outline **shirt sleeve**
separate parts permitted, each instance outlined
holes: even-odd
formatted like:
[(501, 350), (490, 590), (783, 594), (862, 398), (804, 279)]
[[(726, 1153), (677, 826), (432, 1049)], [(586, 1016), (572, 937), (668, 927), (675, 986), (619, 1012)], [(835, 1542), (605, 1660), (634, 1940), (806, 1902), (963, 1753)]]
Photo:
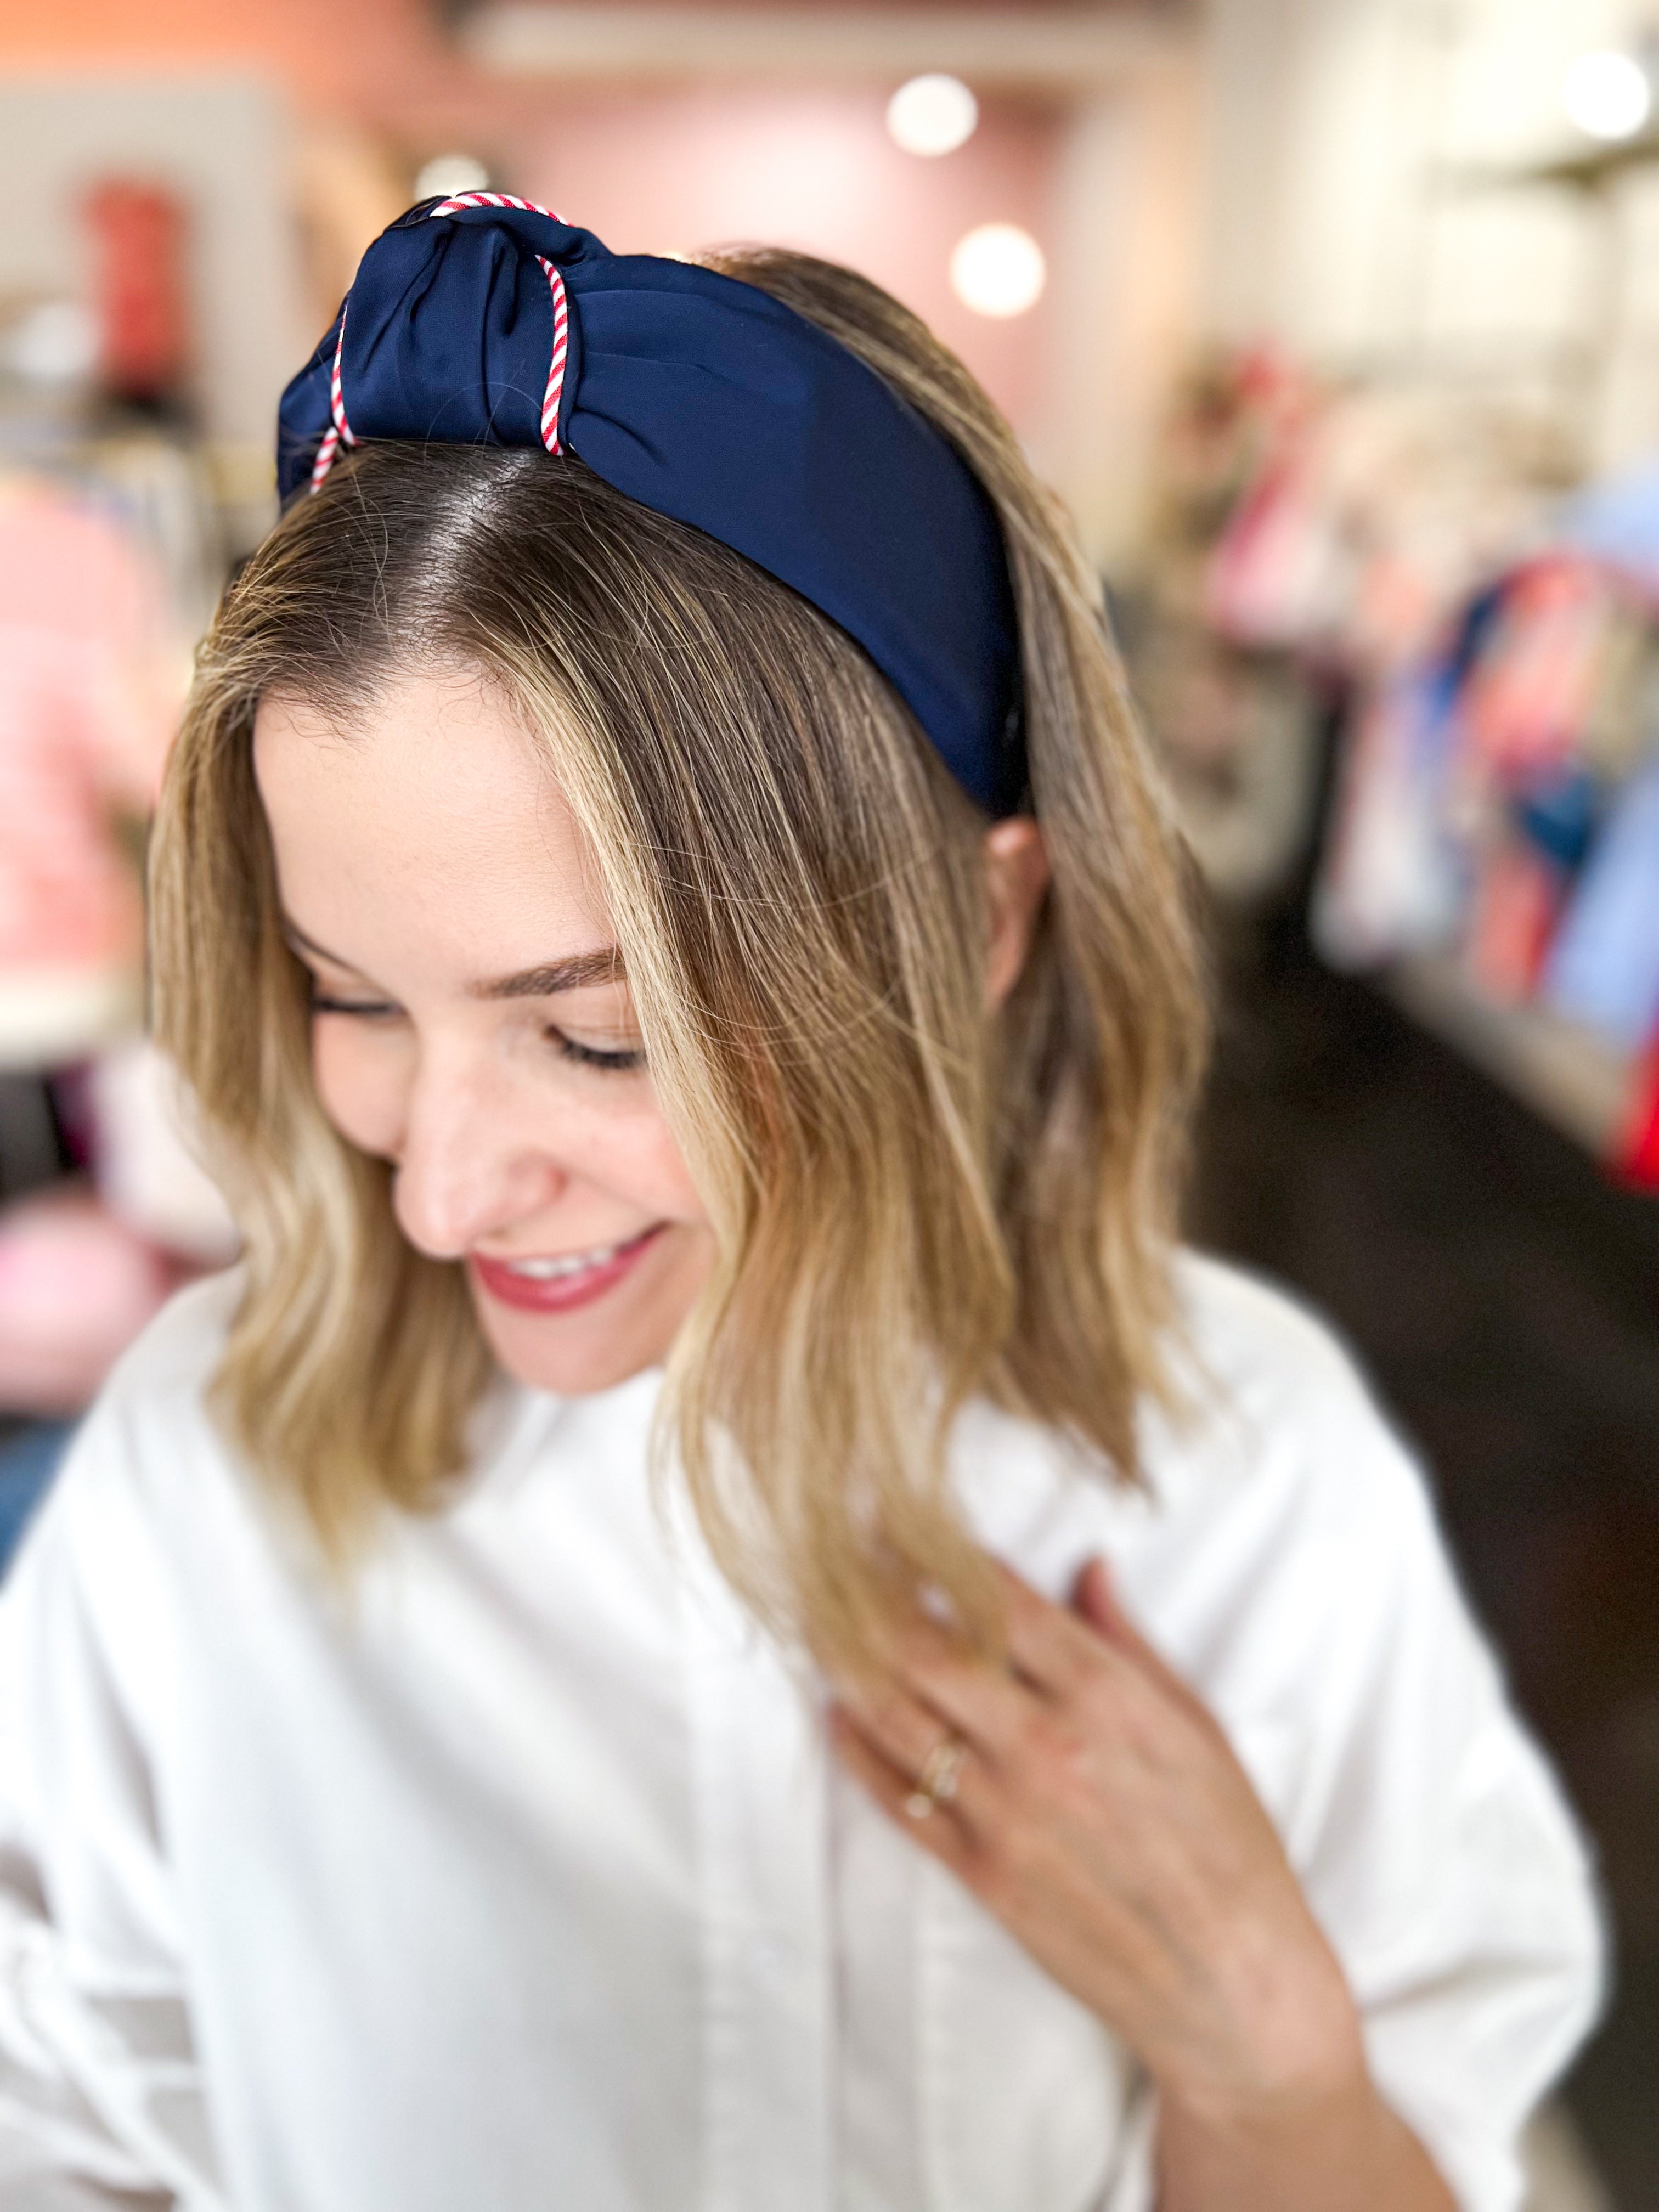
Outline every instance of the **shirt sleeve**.
[(145, 1760), (126, 1717), (76, 1571), (73, 1527), (106, 1431), (95, 1412), (24, 1543), (0, 1597), (0, 2212), (222, 2212), (203, 2112), (168, 1878)]
[(1382, 2093), (1425, 2144), (1465, 2212), (1518, 2212), (1524, 2191), (1518, 2144), (1529, 2112), (1591, 2026), (1601, 2003), (1602, 1937), (1589, 1856), (1551, 1771), (1510, 1708), (1497, 1667), (1458, 1588), (1419, 1473), (1350, 1376), (1343, 1378), (1318, 1441), (1330, 1510), (1320, 1509), (1303, 1559), (1304, 1617), (1320, 1623), (1321, 1644), (1304, 1655), (1318, 1674), (1328, 1724), (1309, 1760), (1286, 1838), (1310, 1904), (1341, 1958), (1361, 2012), (1373, 2075)]

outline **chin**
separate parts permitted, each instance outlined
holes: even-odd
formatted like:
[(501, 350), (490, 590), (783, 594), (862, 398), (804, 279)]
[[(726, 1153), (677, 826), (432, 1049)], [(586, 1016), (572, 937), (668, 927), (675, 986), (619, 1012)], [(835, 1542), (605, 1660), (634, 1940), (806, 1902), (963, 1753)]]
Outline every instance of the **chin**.
[(635, 1327), (589, 1316), (548, 1316), (503, 1313), (486, 1297), (474, 1292), (483, 1331), (499, 1364), (514, 1381), (562, 1396), (582, 1396), (607, 1390), (663, 1362), (676, 1332), (654, 1330), (640, 1321)]

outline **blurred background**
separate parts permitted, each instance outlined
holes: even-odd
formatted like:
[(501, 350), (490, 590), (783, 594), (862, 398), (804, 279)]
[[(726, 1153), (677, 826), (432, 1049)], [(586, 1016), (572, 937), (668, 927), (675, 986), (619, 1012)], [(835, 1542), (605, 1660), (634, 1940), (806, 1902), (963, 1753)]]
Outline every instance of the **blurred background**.
[(507, 4), (504, 0), (60, 0), (48, 8), (0, 10), (0, 1534), (15, 1529), (107, 1364), (175, 1284), (234, 1249), (216, 1196), (191, 1164), (167, 1076), (143, 1045), (139, 868), (145, 824), (197, 637), (228, 570), (273, 519), (270, 437), (278, 391), (331, 319), (363, 246), (416, 196), (488, 185), (554, 204), (623, 251), (775, 240), (855, 264), (913, 305), (973, 367), (1079, 520), (1211, 890), (1221, 1038), (1200, 1152), (1193, 1234), (1300, 1289), (1334, 1314), (1430, 1462), (1466, 1580), (1596, 1840), (1620, 1953), (1613, 2009), (1540, 2139), (1535, 2212), (1659, 2205), (1659, 0), (1209, 0), (1208, 5)]

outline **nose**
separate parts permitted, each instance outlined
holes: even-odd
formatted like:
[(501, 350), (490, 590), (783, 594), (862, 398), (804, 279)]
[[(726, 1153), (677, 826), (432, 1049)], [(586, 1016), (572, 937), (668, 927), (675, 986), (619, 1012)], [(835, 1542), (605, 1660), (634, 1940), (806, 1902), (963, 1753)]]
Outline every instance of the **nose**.
[(507, 1077), (469, 1058), (423, 1053), (406, 1099), (402, 1141), (394, 1158), (394, 1212), (403, 1231), (418, 1249), (434, 1258), (452, 1259), (555, 1202), (568, 1184), (568, 1173), (539, 1139), (543, 1134), (515, 1104)]

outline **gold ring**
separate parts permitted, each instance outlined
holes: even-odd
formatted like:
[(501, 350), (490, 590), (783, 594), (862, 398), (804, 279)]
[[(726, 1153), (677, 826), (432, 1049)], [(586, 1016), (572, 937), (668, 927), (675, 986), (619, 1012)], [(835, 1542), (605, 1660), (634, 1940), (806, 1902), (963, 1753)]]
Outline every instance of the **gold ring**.
[(904, 1811), (913, 1820), (927, 1819), (938, 1807), (948, 1805), (956, 1798), (959, 1772), (967, 1749), (961, 1738), (950, 1733), (933, 1747), (915, 1778), (915, 1787), (904, 1802)]

